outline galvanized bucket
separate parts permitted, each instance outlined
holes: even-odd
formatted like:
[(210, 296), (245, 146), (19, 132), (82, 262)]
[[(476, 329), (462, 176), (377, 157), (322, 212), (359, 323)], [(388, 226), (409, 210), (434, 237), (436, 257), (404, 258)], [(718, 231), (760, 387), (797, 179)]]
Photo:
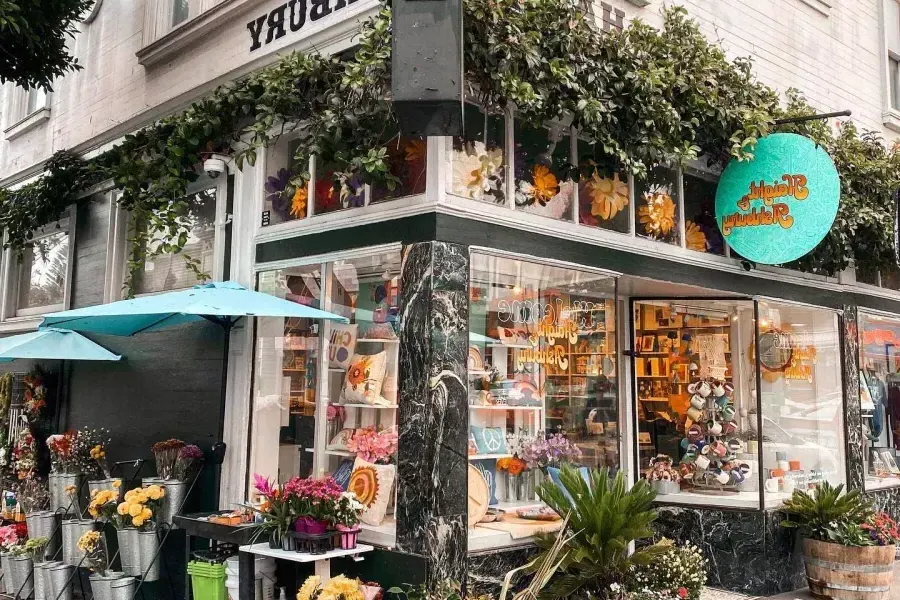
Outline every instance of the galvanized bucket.
[(31, 596), (33, 592), (33, 583), (32, 579), (33, 571), (33, 562), (31, 557), (25, 556), (11, 557), (9, 559), (9, 565), (10, 569), (8, 573), (12, 590), (10, 593), (16, 595), (20, 598), (27, 598)]
[(122, 577), (111, 582), (111, 600), (132, 600), (136, 589), (137, 582), (134, 577)]
[(49, 574), (49, 585), (45, 591), (45, 593), (49, 592), (50, 600), (72, 600), (73, 593), (71, 581), (75, 570), (74, 566), (62, 563), (54, 564), (52, 562), (45, 572)]
[[(107, 479), (88, 481), (89, 494), (93, 498), (94, 493), (105, 490), (112, 491), (118, 495), (118, 501), (121, 501), (124, 493), (123, 484), (123, 480), (120, 478), (107, 478)], [(115, 485), (117, 481), (119, 485)]]
[(83, 477), (83, 474), (50, 473), (48, 478), (51, 501), (50, 511), (61, 511), (65, 514), (76, 514), (78, 509), (77, 502), (73, 503), (71, 498), (66, 493), (64, 489), (70, 485), (74, 485), (79, 491)]
[(160, 575), (160, 558), (157, 556), (159, 547), (159, 541), (156, 531), (138, 531), (139, 564), (142, 575), (146, 573), (143, 577), (143, 582), (155, 581), (159, 579)]
[[(35, 600), (46, 600), (45, 572), (46, 568), (50, 563), (43, 562), (34, 564), (33, 577), (34, 596)], [(48, 600), (53, 600), (52, 598)]]
[(93, 521), (89, 519), (68, 519), (62, 521), (62, 530), (63, 562), (73, 566), (78, 566), (82, 563), (83, 554), (77, 547), (77, 542), (84, 533), (93, 529)]
[(32, 513), (26, 514), (26, 521), (29, 537), (32, 538), (48, 537), (49, 541), (44, 551), (44, 559), (51, 559), (59, 549), (59, 535), (56, 531), (57, 527), (57, 515), (50, 511), (39, 511)]
[(140, 557), (138, 543), (138, 530), (133, 528), (125, 528), (117, 530), (117, 535), (121, 568), (125, 575), (132, 576), (138, 576), (142, 575), (140, 567)]
[(94, 600), (111, 600), (112, 597), (111, 584), (124, 576), (121, 572), (109, 572), (105, 575), (97, 574), (93, 574), (89, 576), (90, 583), (93, 594)]
[(161, 523), (163, 523), (174, 526), (173, 517), (182, 513), (184, 503), (186, 499), (188, 488), (188, 483), (176, 480), (167, 480), (162, 483), (165, 490), (165, 494), (163, 498), (162, 508)]
[(11, 591), (10, 572), (11, 572), (10, 563), (10, 557), (8, 553), (0, 554), (0, 569), (1, 567), (3, 576), (2, 581), (2, 587), (3, 593), (8, 594), (14, 593), (14, 590)]

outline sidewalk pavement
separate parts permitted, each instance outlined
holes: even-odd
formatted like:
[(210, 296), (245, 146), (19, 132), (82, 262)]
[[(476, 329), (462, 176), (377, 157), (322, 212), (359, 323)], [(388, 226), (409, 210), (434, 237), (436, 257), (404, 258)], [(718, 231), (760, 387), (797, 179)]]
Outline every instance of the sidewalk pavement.
[[(784, 593), (773, 596), (763, 597), (751, 596), (714, 588), (705, 588), (701, 594), (701, 600), (754, 600), (764, 598), (767, 600), (812, 600), (812, 596), (807, 589)], [(891, 589), (890, 600), (900, 600), (900, 561), (896, 561), (894, 569), (894, 582)]]

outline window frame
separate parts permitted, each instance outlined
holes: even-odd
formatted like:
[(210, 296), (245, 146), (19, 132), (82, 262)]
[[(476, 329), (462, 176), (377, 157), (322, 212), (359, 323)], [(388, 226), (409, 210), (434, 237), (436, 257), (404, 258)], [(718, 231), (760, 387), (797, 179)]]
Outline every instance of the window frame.
[[(108, 301), (115, 301), (125, 299), (127, 295), (123, 285), (126, 280), (130, 251), (128, 239), (133, 214), (119, 206), (117, 200), (121, 192), (113, 191), (111, 201), (114, 205), (111, 209), (110, 225), (112, 242), (110, 248), (111, 257), (109, 269), (111, 274), (108, 278), (108, 289), (104, 296), (109, 296)], [(214, 179), (204, 175), (188, 186), (187, 195), (191, 195), (207, 189), (215, 188), (215, 231), (213, 247), (213, 267), (210, 273), (210, 281), (221, 281), (225, 272), (225, 256), (227, 228), (233, 216), (227, 213), (229, 173), (224, 172)], [(136, 298), (185, 289), (202, 282), (198, 280), (190, 285), (172, 290), (165, 290), (135, 294)]]
[[(252, 273), (253, 289), (259, 290), (259, 278), (262, 273), (282, 270), (287, 268), (317, 266), (322, 276), (319, 297), (322, 310), (331, 310), (330, 299), (333, 269), (335, 262), (402, 252), (402, 243), (392, 243), (270, 262), (254, 264)], [(327, 466), (328, 422), (325, 416), (333, 395), (340, 395), (340, 389), (334, 391), (330, 390), (328, 361), (331, 327), (332, 323), (326, 320), (319, 323), (319, 338), (317, 348), (316, 403), (311, 477), (324, 477), (328, 471)], [(249, 390), (249, 418), (246, 425), (247, 447), (247, 461), (245, 470), (241, 475), (247, 490), (253, 490), (254, 452), (254, 418), (256, 394), (256, 383), (252, 383)], [(396, 528), (393, 533), (382, 530), (383, 524), (375, 527), (362, 524), (361, 540), (387, 548), (396, 547)], [(258, 322), (255, 318), (251, 341), (254, 357), (258, 341)], [(394, 503), (396, 511), (399, 465), (395, 472), (394, 493)], [(250, 365), (252, 380), (256, 379), (257, 358), (253, 358)], [(399, 404), (395, 411), (395, 419), (399, 420)]]
[(35, 232), (32, 242), (63, 232), (68, 238), (67, 258), (63, 302), (57, 304), (28, 308), (18, 308), (20, 271), (21, 264), (13, 249), (5, 249), (3, 253), (2, 267), (0, 279), (4, 284), (4, 292), (0, 298), (0, 321), (7, 323), (20, 323), (32, 321), (37, 317), (44, 314), (66, 310), (70, 307), (75, 256), (75, 236), (76, 210), (73, 204), (59, 220), (41, 227)]
[(890, 48), (890, 33), (891, 27), (900, 28), (900, 22), (892, 24), (888, 22), (888, 3), (895, 3), (900, 11), (900, 0), (882, 0), (879, 6), (879, 17), (881, 33), (882, 89), (882, 123), (886, 128), (900, 133), (900, 105), (894, 107), (893, 102), (895, 93), (900, 103), (900, 73), (897, 74), (898, 85), (896, 90), (892, 89), (892, 61), (900, 61), (900, 48)]
[[(3, 131), (7, 140), (11, 141), (32, 130), (49, 120), (51, 111), (52, 92), (39, 87), (26, 89), (16, 86), (7, 85), (6, 109), (9, 119)], [(38, 95), (33, 108), (30, 107), (31, 98)]]

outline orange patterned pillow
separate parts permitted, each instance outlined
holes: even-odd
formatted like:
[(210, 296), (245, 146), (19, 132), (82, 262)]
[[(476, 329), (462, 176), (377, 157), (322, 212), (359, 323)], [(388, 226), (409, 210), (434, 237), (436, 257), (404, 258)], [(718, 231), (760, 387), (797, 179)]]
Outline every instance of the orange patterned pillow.
[(386, 364), (386, 355), (384, 351), (374, 355), (368, 355), (354, 354), (348, 367), (343, 392), (344, 402), (352, 404), (360, 403), (373, 405), (378, 404), (386, 404), (385, 400), (380, 396), (385, 376)]
[(384, 520), (391, 497), (396, 471), (394, 465), (381, 465), (370, 463), (357, 456), (347, 489), (355, 494), (360, 502), (367, 507), (359, 518), (363, 523), (374, 526), (380, 525)]

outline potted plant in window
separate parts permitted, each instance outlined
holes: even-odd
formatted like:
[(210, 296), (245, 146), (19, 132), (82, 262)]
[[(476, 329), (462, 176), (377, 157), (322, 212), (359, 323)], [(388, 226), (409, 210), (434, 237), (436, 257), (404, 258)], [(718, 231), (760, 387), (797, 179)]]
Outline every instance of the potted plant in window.
[(815, 597), (872, 598), (887, 598), (893, 580), (893, 561), (900, 536), (895, 523), (883, 514), (875, 515), (870, 503), (863, 498), (858, 489), (843, 493), (843, 485), (833, 486), (824, 481), (812, 496), (797, 489), (782, 507), (789, 517), (780, 524), (785, 527), (798, 528), (803, 536), (803, 548), (807, 581), (811, 592)]
[(258, 474), (254, 474), (254, 487), (263, 499), (262, 505), (252, 509), (262, 515), (262, 521), (258, 527), (256, 537), (264, 533), (268, 534), (270, 548), (283, 548), (285, 535), (293, 526), (296, 516), (292, 511), (290, 499), (283, 494), (271, 481)]
[(358, 535), (360, 531), (359, 527), (360, 517), (365, 507), (357, 498), (353, 492), (343, 492), (335, 503), (334, 514), (334, 524), (335, 528), (340, 534), (340, 549), (352, 549), (356, 547)]

